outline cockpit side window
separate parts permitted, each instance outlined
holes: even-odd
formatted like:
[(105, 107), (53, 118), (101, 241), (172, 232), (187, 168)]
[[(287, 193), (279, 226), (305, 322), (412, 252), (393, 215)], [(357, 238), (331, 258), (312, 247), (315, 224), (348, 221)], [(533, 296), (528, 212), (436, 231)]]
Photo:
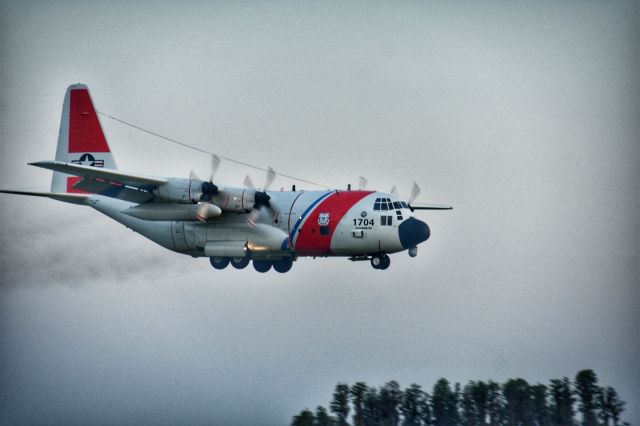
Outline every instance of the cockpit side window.
[(393, 205), (395, 209), (399, 209), (403, 208), (402, 203), (398, 201), (394, 202), (393, 201)]

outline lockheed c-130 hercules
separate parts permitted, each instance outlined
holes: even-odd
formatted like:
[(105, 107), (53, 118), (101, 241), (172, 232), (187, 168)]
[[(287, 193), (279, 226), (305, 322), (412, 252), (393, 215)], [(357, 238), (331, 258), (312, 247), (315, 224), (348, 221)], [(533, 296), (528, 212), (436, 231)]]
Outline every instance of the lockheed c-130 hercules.
[(390, 264), (389, 254), (407, 250), (411, 257), (417, 256), (417, 245), (429, 239), (430, 231), (426, 223), (414, 217), (414, 210), (444, 210), (452, 207), (435, 204), (417, 204), (413, 202), (419, 191), (416, 185), (408, 202), (400, 200), (395, 194), (364, 190), (295, 191), (268, 191), (276, 173), (269, 167), (264, 189), (256, 189), (249, 179), (245, 179), (245, 187), (219, 186), (213, 183), (214, 165), (210, 181), (199, 180), (192, 172), (190, 178), (156, 177), (124, 172), (117, 168), (86, 85), (78, 84), (68, 87), (64, 100), (55, 161), (41, 161), (28, 164), (53, 171), (51, 192), (32, 192), (12, 190), (0, 190), (4, 193), (46, 197), (64, 202), (89, 206), (168, 249), (195, 257), (209, 257), (211, 265), (218, 270), (230, 265), (241, 270), (252, 261), (256, 271), (265, 272), (272, 268), (279, 272), (288, 272), (299, 256), (343, 256), (355, 261), (369, 261), (375, 269), (386, 270)]

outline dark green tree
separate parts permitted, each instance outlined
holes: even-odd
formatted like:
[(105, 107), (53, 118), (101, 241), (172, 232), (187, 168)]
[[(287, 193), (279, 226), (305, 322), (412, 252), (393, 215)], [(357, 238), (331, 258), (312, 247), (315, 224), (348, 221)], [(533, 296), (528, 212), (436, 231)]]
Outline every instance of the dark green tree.
[(395, 381), (390, 381), (380, 388), (378, 397), (379, 403), (381, 422), (382, 426), (399, 426), (399, 407), (402, 401), (402, 392), (399, 384)]
[(600, 390), (597, 381), (597, 377), (594, 371), (590, 369), (579, 371), (577, 374), (574, 381), (574, 391), (578, 398), (579, 403), (578, 407), (582, 417), (582, 426), (597, 426), (598, 424), (596, 412), (597, 410), (598, 395)]
[(335, 391), (333, 395), (333, 399), (330, 404), (330, 408), (331, 412), (335, 413), (338, 421), (338, 425), (343, 426), (348, 425), (348, 416), (350, 409), (349, 402), (350, 398), (349, 385), (342, 383), (338, 383), (336, 386)]
[(353, 421), (354, 426), (364, 426), (364, 418), (365, 402), (366, 394), (369, 389), (365, 382), (356, 382), (350, 389), (351, 400), (353, 405), (354, 410)]
[(513, 426), (529, 425), (532, 423), (531, 418), (530, 390), (529, 385), (524, 379), (518, 378), (516, 379), (510, 379), (503, 385), (502, 390), (505, 402), (505, 410), (504, 410), (506, 425)]
[(301, 411), (298, 415), (293, 417), (292, 421), (291, 426), (314, 426), (315, 417), (313, 413), (308, 409)]
[(599, 416), (604, 426), (609, 426), (609, 421), (611, 420), (614, 426), (619, 426), (620, 422), (620, 417), (624, 409), (625, 402), (620, 400), (616, 391), (610, 387), (601, 388), (598, 396), (599, 402)]
[(459, 384), (456, 384), (455, 390), (452, 390), (449, 383), (446, 379), (442, 378), (434, 385), (431, 401), (433, 421), (433, 426), (448, 426), (457, 425), (459, 422), (458, 406)]
[(336, 426), (337, 422), (336, 418), (330, 415), (325, 407), (319, 405), (316, 410), (314, 426)]
[(425, 392), (423, 392), (423, 394), (424, 398), (422, 402), (421, 415), (422, 424), (425, 426), (430, 426), (433, 424), (432, 419), (430, 401), (429, 395)]
[(487, 412), (489, 419), (489, 425), (494, 426), (500, 426), (502, 422), (504, 404), (500, 385), (490, 379), (487, 384)]
[(462, 421), (462, 425), (475, 426), (484, 426), (486, 421), (489, 392), (487, 385), (482, 381), (475, 382), (471, 380), (464, 388), (461, 395)]
[(570, 380), (566, 377), (562, 379), (552, 379), (550, 386), (550, 395), (551, 399), (550, 406), (550, 417), (551, 423), (555, 426), (573, 426), (574, 422), (573, 420), (575, 412), (573, 407), (575, 400), (572, 392)]
[(363, 417), (365, 426), (378, 426), (380, 423), (380, 413), (378, 395), (377, 391), (373, 386), (366, 391), (365, 395)]
[(547, 387), (542, 384), (539, 384), (530, 386), (532, 413), (533, 417), (532, 420), (534, 426), (549, 426), (550, 422), (549, 417), (549, 408), (547, 402)]
[(421, 426), (421, 422), (424, 417), (424, 411), (426, 403), (426, 395), (422, 390), (420, 385), (415, 384), (411, 384), (403, 393), (400, 409), (403, 419), (402, 426)]

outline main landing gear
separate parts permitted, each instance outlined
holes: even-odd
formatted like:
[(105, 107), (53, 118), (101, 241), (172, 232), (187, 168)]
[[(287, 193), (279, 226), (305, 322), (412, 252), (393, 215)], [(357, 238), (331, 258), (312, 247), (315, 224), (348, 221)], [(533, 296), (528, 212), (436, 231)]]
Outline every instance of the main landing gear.
[(353, 256), (348, 259), (354, 261), (370, 261), (371, 265), (375, 269), (382, 270), (386, 270), (390, 265), (390, 260), (389, 256), (385, 253), (379, 253), (371, 255), (365, 255)]
[(390, 259), (388, 255), (383, 253), (371, 256), (371, 264), (374, 269), (386, 270), (390, 265)]
[[(290, 256), (282, 259), (273, 261), (267, 260), (253, 260), (253, 265), (255, 270), (261, 273), (264, 273), (268, 271), (272, 268), (279, 273), (283, 273), (287, 272), (292, 268), (293, 260)], [(237, 269), (243, 269), (248, 266), (251, 260), (248, 256), (244, 257), (235, 257), (231, 258), (227, 257), (210, 257), (210, 262), (213, 268), (220, 270), (225, 268), (230, 264)]]

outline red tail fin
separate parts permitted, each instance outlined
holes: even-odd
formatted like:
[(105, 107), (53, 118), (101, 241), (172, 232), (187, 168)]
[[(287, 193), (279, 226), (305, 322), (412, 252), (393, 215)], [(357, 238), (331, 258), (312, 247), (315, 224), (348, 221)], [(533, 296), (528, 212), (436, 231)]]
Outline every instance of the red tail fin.
[[(68, 87), (64, 101), (55, 161), (79, 164), (96, 167), (117, 168), (114, 157), (111, 153), (89, 93), (88, 86), (81, 84), (76, 84)], [(51, 192), (82, 192), (72, 188), (80, 178), (57, 172), (53, 173)]]

